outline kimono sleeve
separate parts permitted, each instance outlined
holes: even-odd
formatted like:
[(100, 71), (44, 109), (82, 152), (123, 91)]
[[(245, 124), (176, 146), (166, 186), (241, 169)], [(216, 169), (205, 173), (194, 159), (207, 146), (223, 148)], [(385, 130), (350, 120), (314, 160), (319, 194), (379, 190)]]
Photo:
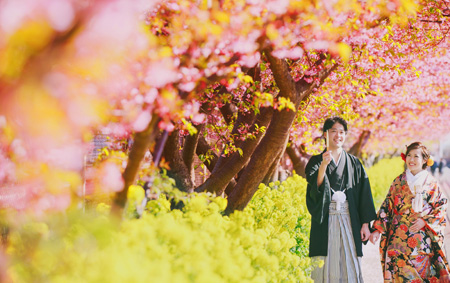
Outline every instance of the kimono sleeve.
[(394, 183), (393, 183), (390, 188), (388, 193), (379, 210), (377, 214), (377, 217), (372, 226), (374, 230), (378, 231), (382, 234), (386, 233), (390, 224), (392, 217), (393, 202), (391, 193), (394, 189), (395, 187)]
[(328, 221), (328, 215), (329, 205), (331, 201), (331, 193), (329, 180), (326, 173), (324, 177), (324, 180), (320, 186), (317, 185), (317, 180), (319, 168), (322, 160), (321, 155), (313, 156), (308, 163), (305, 170), (307, 182), (308, 182), (307, 189), (306, 202), (309, 213), (310, 212), (312, 220), (322, 224), (323, 220)]
[(441, 276), (449, 274), (448, 263), (444, 251), (443, 243), (444, 237), (444, 230), (446, 222), (445, 218), (447, 207), (447, 198), (445, 198), (437, 183), (435, 183), (432, 189), (427, 193), (429, 194), (427, 204), (424, 211), (422, 213), (422, 217), (425, 221), (425, 226), (429, 236), (430, 236), (433, 248), (433, 253), (432, 262)]
[(444, 233), (446, 210), (447, 212), (447, 198), (444, 196), (437, 183), (435, 183), (433, 187), (429, 192), (427, 203), (425, 210), (422, 214), (422, 218), (426, 221), (426, 227), (435, 235), (439, 234), (443, 235)]

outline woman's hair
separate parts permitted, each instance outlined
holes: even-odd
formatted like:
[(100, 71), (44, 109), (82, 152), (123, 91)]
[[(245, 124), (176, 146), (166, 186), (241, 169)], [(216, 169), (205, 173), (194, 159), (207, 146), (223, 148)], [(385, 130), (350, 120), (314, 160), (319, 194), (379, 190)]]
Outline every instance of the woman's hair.
[(417, 149), (421, 149), (422, 156), (425, 162), (422, 167), (422, 169), (426, 169), (427, 167), (427, 162), (430, 157), (430, 154), (427, 148), (420, 142), (413, 142), (415, 143), (411, 143), (408, 147), (407, 145), (406, 156), (407, 156), (411, 150)]
[(323, 126), (323, 133), (332, 128), (335, 123), (337, 123), (341, 124), (344, 128), (345, 132), (349, 131), (348, 130), (347, 123), (343, 118), (336, 116), (335, 117), (327, 118)]

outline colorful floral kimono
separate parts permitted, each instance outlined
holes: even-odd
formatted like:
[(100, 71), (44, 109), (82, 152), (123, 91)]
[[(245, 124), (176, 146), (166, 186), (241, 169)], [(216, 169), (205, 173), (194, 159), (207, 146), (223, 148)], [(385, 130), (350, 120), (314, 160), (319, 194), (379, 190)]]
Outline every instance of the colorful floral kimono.
[[(380, 250), (384, 281), (389, 282), (439, 282), (439, 277), (450, 273), (444, 250), (444, 230), (446, 222), (445, 218), (447, 205), (447, 200), (440, 189), (436, 180), (429, 174), (422, 188), (421, 192), (423, 207), (421, 212), (417, 212), (412, 209), (412, 202), (415, 196), (409, 187), (406, 178), (405, 171), (393, 181), (387, 196), (380, 209), (373, 227), (381, 233)], [(410, 232), (410, 228), (419, 217), (426, 221), (425, 227), (416, 233)]]

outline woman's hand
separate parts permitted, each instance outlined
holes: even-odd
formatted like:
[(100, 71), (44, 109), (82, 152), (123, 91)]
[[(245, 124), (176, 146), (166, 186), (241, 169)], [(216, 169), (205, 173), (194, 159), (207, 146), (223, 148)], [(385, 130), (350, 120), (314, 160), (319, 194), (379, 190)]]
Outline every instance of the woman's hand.
[(409, 229), (410, 233), (416, 233), (425, 226), (426, 223), (425, 222), (422, 218), (420, 218), (418, 219), (411, 223), (413, 223), (413, 224)]
[(380, 232), (379, 231), (375, 231), (371, 233), (370, 238), (369, 238), (371, 243), (374, 244), (377, 242), (380, 236)]

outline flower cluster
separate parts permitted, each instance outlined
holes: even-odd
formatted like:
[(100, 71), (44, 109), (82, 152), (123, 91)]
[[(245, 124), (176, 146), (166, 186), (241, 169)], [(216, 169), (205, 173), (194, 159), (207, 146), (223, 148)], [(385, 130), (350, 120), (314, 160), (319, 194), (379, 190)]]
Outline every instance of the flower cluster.
[[(306, 180), (296, 175), (281, 183), (277, 182), (266, 186), (262, 185), (246, 209), (227, 216), (221, 215), (226, 206), (226, 199), (208, 194), (195, 194), (179, 198), (184, 204), (178, 209), (171, 209), (170, 195), (160, 193), (159, 199), (150, 201), (140, 219), (127, 219), (119, 223), (108, 216), (107, 205), (99, 204), (96, 212), (81, 213), (77, 211), (70, 211), (63, 215), (54, 215), (40, 222), (23, 223), (11, 228), (7, 252), (12, 261), (8, 273), (13, 282), (45, 281), (81, 282), (190, 282), (310, 282), (311, 263), (307, 255), (310, 220), (305, 204)], [(130, 189), (129, 201), (134, 202), (142, 198), (142, 191), (137, 185)]]

